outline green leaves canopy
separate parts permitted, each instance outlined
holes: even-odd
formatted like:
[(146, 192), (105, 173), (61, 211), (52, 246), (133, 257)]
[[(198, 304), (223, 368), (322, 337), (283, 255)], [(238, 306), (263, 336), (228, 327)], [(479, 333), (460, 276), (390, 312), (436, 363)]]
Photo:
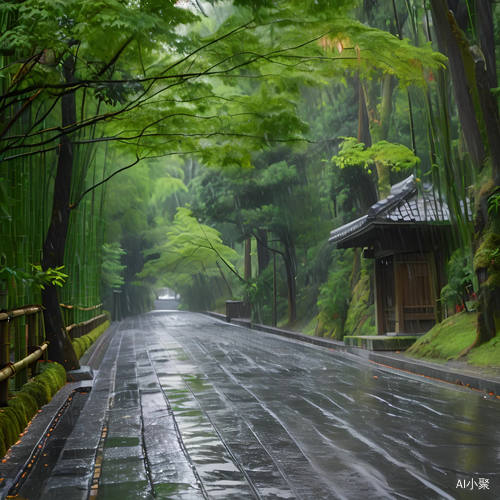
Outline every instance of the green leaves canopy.
[(227, 266), (231, 271), (236, 272), (231, 262), (238, 257), (237, 253), (223, 243), (218, 231), (197, 221), (188, 208), (180, 207), (177, 211), (173, 222), (167, 232), (165, 243), (155, 247), (147, 254), (160, 256), (147, 261), (140, 276), (153, 281), (159, 285), (164, 285), (176, 290), (185, 287), (193, 286), (195, 277), (198, 273), (211, 277), (216, 276), (220, 273), (219, 266)]
[[(444, 58), (427, 47), (416, 47), (385, 32), (374, 29), (346, 17), (352, 2), (338, 0), (306, 3), (294, 1), (276, 2), (239, 1), (235, 9), (226, 3), (212, 2), (208, 18), (201, 19), (175, 1), (130, 2), (123, 0), (27, 0), (23, 2), (5, 2), (0, 5), (0, 13), (11, 20), (0, 38), (1, 49), (16, 56), (20, 63), (3, 66), (0, 76), (11, 81), (3, 104), (36, 106), (43, 101), (52, 106), (69, 89), (81, 93), (79, 122), (65, 132), (107, 123), (98, 141), (118, 141), (127, 145), (135, 157), (142, 158), (160, 154), (196, 152), (206, 165), (250, 165), (251, 153), (277, 141), (297, 141), (307, 129), (298, 118), (295, 106), (301, 85), (318, 83), (331, 77), (360, 72), (368, 76), (381, 72), (395, 74), (402, 84), (425, 83), (424, 68), (435, 68), (444, 65)], [(37, 121), (27, 136), (8, 136), (8, 127), (0, 151), (22, 146), (24, 154), (55, 147), (61, 131)], [(64, 82), (61, 77), (63, 61), (70, 55), (77, 60), (74, 82)], [(93, 96), (99, 104), (98, 109), (88, 96)]]
[(332, 157), (332, 161), (340, 168), (344, 168), (354, 166), (362, 166), (370, 172), (373, 164), (381, 164), (389, 167), (397, 172), (412, 168), (419, 164), (420, 160), (410, 149), (403, 145), (391, 143), (385, 140), (377, 142), (367, 149), (363, 143), (352, 137), (346, 137), (340, 147), (338, 154)]

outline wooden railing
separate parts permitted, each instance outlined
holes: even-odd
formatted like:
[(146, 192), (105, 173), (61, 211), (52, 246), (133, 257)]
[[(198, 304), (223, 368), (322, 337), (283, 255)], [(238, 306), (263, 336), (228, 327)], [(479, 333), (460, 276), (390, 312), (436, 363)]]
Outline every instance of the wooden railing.
[(28, 368), (31, 372), (31, 377), (36, 374), (37, 362), (46, 352), (48, 344), (45, 340), (44, 324), (41, 306), (32, 305), (0, 313), (0, 406), (4, 406), (8, 403), (9, 379), (13, 378), (13, 389), (18, 390), (28, 379)]
[(108, 313), (103, 313), (86, 321), (79, 323), (74, 323), (66, 327), (66, 331), (72, 339), (80, 337), (88, 333), (103, 323), (108, 320)]
[[(8, 402), (9, 389), (18, 391), (28, 380), (28, 376), (36, 376), (37, 362), (42, 356), (46, 356), (49, 343), (45, 339), (45, 331), (42, 310), (42, 306), (36, 305), (31, 305), (8, 311), (0, 312), (0, 406), (6, 406)], [(66, 332), (72, 339), (85, 335), (108, 319), (108, 315), (102, 312), (102, 304), (89, 307), (83, 307), (61, 304), (64, 319)], [(94, 316), (77, 323), (71, 320), (75, 319), (74, 310)]]
[(103, 304), (101, 302), (100, 304), (89, 306), (80, 306), (76, 305), (60, 304), (61, 309), (64, 323), (66, 327), (77, 324), (85, 322), (103, 313), (102, 308)]

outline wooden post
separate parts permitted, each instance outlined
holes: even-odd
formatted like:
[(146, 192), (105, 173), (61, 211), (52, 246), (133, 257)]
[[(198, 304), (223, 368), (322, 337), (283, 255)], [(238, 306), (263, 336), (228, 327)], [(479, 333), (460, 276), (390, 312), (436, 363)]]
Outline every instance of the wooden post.
[[(41, 334), (41, 321), (43, 321), (43, 316), (41, 311), (36, 313), (34, 317), (34, 339), (35, 345), (41, 345), (44, 340)], [(39, 372), (39, 366), (37, 361), (32, 368), (32, 377), (36, 376)], [(43, 355), (46, 357), (46, 354)]]
[(251, 239), (250, 237), (246, 239), (245, 240), (244, 265), (244, 278), (246, 282), (250, 281), (252, 277), (251, 256)]
[(403, 306), (403, 294), (401, 278), (402, 269), (404, 269), (405, 264), (397, 261), (395, 257), (394, 262), (394, 268), (395, 296), (395, 333), (401, 333), (404, 329)]
[[(46, 339), (45, 326), (44, 317), (42, 312), (41, 312), (37, 314), (38, 320), (38, 344), (41, 345)], [(44, 353), (43, 358), (46, 363), (48, 360), (48, 350), (45, 350)]]
[(374, 285), (375, 291), (374, 295), (375, 303), (375, 307), (376, 315), (375, 315), (377, 334), (382, 336), (386, 331), (385, 321), (384, 314), (384, 307), (382, 297), (382, 287), (384, 283), (380, 266), (380, 262), (377, 258), (375, 261), (375, 281)]
[[(10, 320), (3, 320), (0, 324), (0, 368), (5, 367), (10, 361)], [(7, 380), (0, 382), (0, 406), (7, 406), (8, 402), (8, 378)]]
[[(22, 315), (17, 318), (15, 328), (14, 346), (15, 352), (15, 361), (22, 359), (27, 356), (27, 332), (26, 315)], [(15, 374), (14, 381), (15, 390), (19, 390), (27, 381), (27, 370), (23, 370)]]
[(431, 296), (432, 303), (434, 307), (434, 318), (436, 323), (438, 323), (443, 319), (442, 310), (442, 305), (439, 299), (440, 293), (440, 289), (436, 261), (439, 257), (437, 256), (440, 254), (432, 253), (427, 253), (426, 256), (430, 276)]
[(115, 321), (121, 321), (122, 317), (121, 306), (121, 295), (122, 291), (120, 290), (113, 290), (113, 312), (112, 319)]
[[(37, 344), (37, 319), (38, 313), (34, 314), (26, 316), (26, 325), (27, 349), (29, 355), (36, 348)], [(36, 368), (36, 362), (30, 366), (30, 375), (32, 378), (35, 374)]]

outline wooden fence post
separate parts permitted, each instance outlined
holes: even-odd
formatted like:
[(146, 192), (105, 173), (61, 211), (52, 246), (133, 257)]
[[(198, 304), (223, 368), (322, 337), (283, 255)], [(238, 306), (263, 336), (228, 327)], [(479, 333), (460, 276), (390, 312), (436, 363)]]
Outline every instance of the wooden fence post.
[[(0, 369), (9, 364), (10, 360), (10, 320), (8, 319), (0, 322)], [(0, 406), (7, 406), (8, 402), (8, 389), (9, 383), (8, 378), (7, 380), (0, 382)]]
[[(14, 339), (15, 361), (20, 360), (27, 356), (27, 329), (26, 316), (23, 315), (16, 318), (16, 324), (14, 329), (15, 333)], [(27, 381), (27, 370), (23, 370), (15, 374), (14, 381), (15, 390), (19, 390)]]
[[(42, 342), (45, 341), (46, 337), (45, 330), (45, 323), (43, 317), (43, 312), (41, 311), (37, 314), (38, 322), (38, 343), (40, 346)], [(48, 360), (48, 350), (45, 350), (44, 353), (43, 358), (46, 363)]]
[[(38, 345), (37, 338), (37, 328), (38, 324), (37, 317), (39, 313), (29, 315), (26, 319), (27, 337), (27, 350), (29, 355), (36, 349)], [(37, 361), (29, 367), (31, 378), (36, 374)]]

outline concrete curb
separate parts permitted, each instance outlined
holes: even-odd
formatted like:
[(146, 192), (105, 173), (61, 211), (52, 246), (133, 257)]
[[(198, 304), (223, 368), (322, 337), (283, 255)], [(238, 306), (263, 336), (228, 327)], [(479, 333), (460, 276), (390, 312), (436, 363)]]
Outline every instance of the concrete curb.
[(500, 379), (493, 377), (489, 378), (475, 375), (451, 368), (442, 368), (438, 366), (434, 366), (430, 363), (416, 360), (404, 359), (399, 359), (389, 355), (383, 355), (376, 353), (369, 353), (369, 360), (374, 363), (414, 374), (468, 388), (473, 389), (500, 396)]
[[(307, 335), (294, 331), (282, 329), (266, 325), (252, 323), (247, 319), (238, 319), (234, 318), (228, 323), (249, 328), (255, 330), (263, 331), (265, 332), (298, 340), (319, 346), (352, 352), (352, 348), (345, 346), (343, 342)], [(212, 312), (206, 312), (207, 315), (226, 322), (226, 316), (223, 314)], [(360, 349), (354, 348), (354, 349), (358, 350)]]
[[(500, 400), (500, 378), (493, 376), (482, 376), (439, 365), (415, 359), (406, 359), (400, 356), (392, 354), (383, 354), (355, 347), (345, 346), (343, 342), (319, 337), (310, 336), (297, 332), (259, 324), (253, 324), (246, 320), (232, 319), (230, 323), (251, 329), (265, 332), (308, 343), (317, 346), (327, 348), (331, 350), (347, 352), (368, 360), (373, 363), (382, 367), (393, 369), (436, 380), (485, 392), (491, 395), (496, 395)], [(206, 312), (210, 316), (227, 322), (225, 315), (219, 313)]]

